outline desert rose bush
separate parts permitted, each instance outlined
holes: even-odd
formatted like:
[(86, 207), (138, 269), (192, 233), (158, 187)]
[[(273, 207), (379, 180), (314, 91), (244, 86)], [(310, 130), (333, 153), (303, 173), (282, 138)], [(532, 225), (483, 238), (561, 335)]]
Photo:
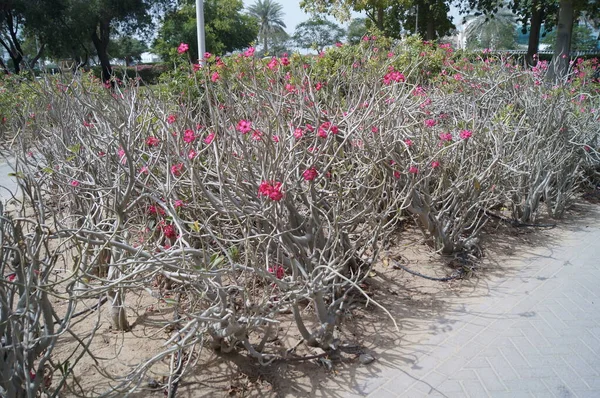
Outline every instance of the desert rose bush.
[(449, 46), (409, 42), (393, 43), (371, 37), (357, 47), (339, 46), (315, 57), (293, 56), (258, 60), (249, 51), (223, 59), (206, 53), (203, 65), (181, 63), (160, 88), (143, 90), (128, 82), (105, 89), (85, 78), (39, 88), (48, 108), (32, 123), (20, 118), (19, 171), (36, 181), (45, 209), (53, 214), (57, 232), (53, 236), (79, 243), (71, 278), (76, 284), (79, 298), (108, 297), (114, 329), (127, 331), (127, 295), (135, 291), (161, 295), (175, 292), (179, 318), (168, 323), (177, 330), (162, 353), (139, 363), (115, 388), (134, 389), (148, 370), (168, 355), (177, 359), (169, 384), (191, 365), (181, 358), (207, 344), (225, 351), (241, 347), (263, 364), (286, 355), (285, 349), (273, 344), (282, 320), (290, 313), (305, 344), (333, 350), (338, 344), (336, 332), (349, 294), (362, 293), (360, 285), (402, 218), (413, 217), (433, 250), (450, 255), (478, 249), (478, 238), (489, 212), (507, 208), (516, 222), (534, 221), (543, 203), (550, 217), (560, 217), (587, 171), (598, 168), (598, 84), (589, 78), (596, 64), (577, 63), (570, 84), (550, 87), (543, 83), (544, 65), (528, 72), (508, 60), (488, 54), (456, 54)]

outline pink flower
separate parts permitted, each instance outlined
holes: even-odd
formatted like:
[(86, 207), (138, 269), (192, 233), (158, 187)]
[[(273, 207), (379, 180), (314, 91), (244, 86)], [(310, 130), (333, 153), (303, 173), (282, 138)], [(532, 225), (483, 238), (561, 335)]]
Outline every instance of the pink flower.
[(184, 165), (182, 164), (184, 163), (180, 163), (171, 166), (171, 173), (176, 177), (180, 176), (183, 170)]
[(192, 149), (190, 149), (189, 153), (187, 154), (189, 155), (187, 155), (190, 160), (194, 159), (198, 154), (196, 150)]
[(262, 137), (263, 133), (257, 130), (256, 130), (252, 132), (252, 137), (251, 135), (252, 140), (257, 141), (263, 140), (262, 139)]
[(394, 178), (399, 179), (401, 177), (401, 173), (398, 171), (394, 171), (393, 174)]
[(438, 161), (432, 161), (431, 163), (431, 167), (435, 169), (436, 168), (440, 166), (440, 162)]
[(205, 52), (204, 54), (204, 58), (205, 60), (209, 60), (212, 56), (213, 55), (209, 52)]
[(196, 137), (193, 130), (189, 129), (188, 129), (184, 131), (183, 139), (185, 143), (192, 143), (196, 138)]
[(338, 48), (343, 46), (344, 45), (340, 42), (336, 42), (336, 47), (338, 47)]
[(301, 129), (303, 128), (297, 128), (294, 130), (293, 137), (298, 140), (302, 138), (304, 133), (305, 132)]
[(428, 119), (424, 121), (425, 126), (430, 128), (435, 126), (438, 123), (433, 119)]
[(285, 66), (291, 65), (290, 64), (290, 62), (288, 57), (285, 56), (281, 58), (281, 64)]
[(217, 82), (220, 78), (220, 77), (219, 73), (215, 71), (211, 76), (211, 81), (213, 82)]
[(7, 276), (7, 280), (10, 282), (12, 282), (16, 280), (16, 275), (17, 277), (16, 273), (12, 273)]
[(74, 187), (78, 187), (80, 184), (80, 182), (76, 180), (72, 180), (70, 183), (70, 185)]
[(276, 70), (279, 63), (277, 59), (278, 58), (272, 57), (270, 61), (267, 65), (267, 67), (271, 70)]
[(272, 138), (272, 140), (276, 143), (280, 142), (280, 137), (277, 135), (273, 135)]
[(103, 151), (99, 151), (98, 154), (99, 157), (103, 157), (107, 154)]
[(243, 134), (245, 134), (251, 131), (252, 127), (251, 128), (252, 123), (251, 121), (245, 120), (241, 120), (238, 122), (237, 129), (237, 130)]
[(374, 126), (372, 127), (371, 128), (371, 132), (374, 133), (378, 133), (379, 130), (378, 127)]
[(260, 185), (258, 191), (258, 197), (264, 196), (268, 197), (274, 201), (278, 201), (283, 198), (283, 194), (281, 190), (282, 183), (273, 181), (263, 181)]
[(149, 174), (149, 170), (147, 166), (142, 166), (139, 173), (142, 174)]
[(119, 158), (122, 164), (125, 164), (126, 162), (126, 155), (125, 150), (121, 147), (120, 149), (119, 147), (118, 154)]
[(275, 275), (277, 279), (283, 279), (283, 278), (285, 275), (285, 271), (282, 265), (277, 265), (273, 268), (274, 267), (269, 267), (267, 271), (270, 273)]
[(412, 140), (408, 139), (405, 139), (404, 142), (408, 147), (412, 146), (413, 144)]
[(317, 82), (316, 86), (315, 84), (315, 88), (317, 91), (322, 90), (320, 89), (324, 86), (323, 85), (321, 82)]
[(199, 63), (195, 64), (193, 64), (193, 70), (194, 72), (198, 72), (202, 67), (203, 66)]
[(409, 173), (413, 174), (417, 174), (418, 172), (418, 168), (415, 166), (410, 166), (409, 171)]
[(327, 133), (330, 132), (334, 135), (339, 133), (339, 129), (337, 125), (332, 125), (332, 123), (328, 121), (323, 123), (322, 123), (318, 130), (318, 134), (320, 138), (325, 138), (327, 137)]
[(85, 120), (84, 121), (83, 123), (84, 127), (89, 127), (87, 128), (93, 127), (95, 126), (91, 123)]
[(180, 44), (177, 49), (178, 53), (181, 54), (185, 53), (186, 52), (189, 50), (189, 45), (185, 43), (180, 43)]
[(443, 141), (452, 141), (453, 137), (451, 133), (441, 133), (439, 136), (442, 142)]
[(206, 137), (204, 138), (203, 142), (208, 145), (212, 143), (215, 137), (215, 133), (211, 133)]
[(461, 139), (465, 140), (466, 139), (470, 138), (472, 135), (472, 131), (468, 130), (462, 130), (459, 135)]
[(405, 76), (400, 72), (394, 70), (393, 67), (390, 67), (389, 72), (385, 75), (384, 76), (383, 80), (384, 84), (389, 85), (393, 82), (404, 82), (405, 80)]
[(159, 145), (160, 141), (159, 139), (153, 136), (151, 136), (147, 138), (146, 143), (149, 147), (153, 147)]
[(251, 47), (244, 51), (243, 55), (246, 57), (251, 57), (253, 56), (255, 52), (255, 48), (253, 47)]
[(185, 204), (183, 200), (182, 200), (179, 199), (174, 201), (174, 207), (177, 208), (185, 206)]
[(166, 238), (171, 239), (175, 239), (177, 236), (175, 228), (174, 229), (173, 225), (166, 225), (162, 227), (163, 234), (164, 234)]
[(316, 169), (316, 168), (313, 167), (306, 170), (302, 173), (303, 178), (307, 181), (311, 181), (315, 179), (317, 177), (318, 173)]
[(167, 122), (168, 124), (172, 124), (176, 121), (177, 117), (176, 116), (171, 114), (167, 118)]

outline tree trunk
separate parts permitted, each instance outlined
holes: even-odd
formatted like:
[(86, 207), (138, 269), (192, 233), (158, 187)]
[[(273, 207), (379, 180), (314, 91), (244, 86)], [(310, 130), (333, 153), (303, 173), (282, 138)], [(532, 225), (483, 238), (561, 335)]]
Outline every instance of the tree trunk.
[(45, 48), (46, 44), (44, 43), (43, 43), (37, 53), (35, 57), (30, 61), (29, 65), (32, 70), (35, 66), (35, 65), (41, 57)]
[[(265, 32), (263, 35), (263, 42), (264, 54), (262, 55), (266, 55), (268, 51), (268, 36)], [(202, 54), (201, 56), (203, 56)]]
[(9, 72), (8, 68), (2, 59), (0, 57), (0, 66), (5, 73), (6, 75), (10, 74), (10, 70)]
[(568, 70), (570, 58), (571, 39), (572, 35), (574, 14), (573, 5), (573, 0), (560, 0), (560, 4), (557, 28), (557, 34), (553, 57), (548, 71), (547, 78), (549, 81), (554, 82), (564, 77)]
[(380, 7), (377, 7), (377, 25), (378, 29), (382, 32), (384, 32), (384, 9), (382, 6), (378, 6)]
[(435, 40), (436, 39), (435, 34), (435, 27), (434, 20), (432, 15), (427, 15), (426, 18), (426, 40), (431, 41)]
[(9, 55), (11, 59), (13, 62), (13, 66), (15, 74), (19, 74), (21, 70), (21, 69), (20, 65), (23, 58), (21, 54), (10, 52)]
[(531, 12), (530, 29), (530, 34), (528, 42), (528, 48), (526, 56), (526, 62), (528, 66), (535, 66), (537, 63), (537, 58), (533, 56), (538, 53), (542, 20), (543, 13), (542, 8), (538, 1), (539, 0), (534, 0), (532, 4)]
[(101, 78), (104, 83), (110, 82), (112, 74), (112, 70), (107, 50), (110, 38), (110, 23), (105, 21), (100, 21), (96, 28), (92, 34), (92, 41), (96, 49), (102, 70)]

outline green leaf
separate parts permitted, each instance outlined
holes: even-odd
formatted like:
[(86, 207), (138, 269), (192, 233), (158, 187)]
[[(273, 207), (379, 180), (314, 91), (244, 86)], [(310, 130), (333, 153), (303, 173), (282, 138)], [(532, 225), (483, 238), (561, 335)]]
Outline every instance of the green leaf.
[(212, 267), (216, 267), (220, 264), (225, 260), (225, 257), (217, 254), (218, 253), (216, 253), (211, 256), (210, 263)]
[(178, 305), (177, 300), (169, 298), (165, 298), (163, 299), (166, 304), (171, 305)]

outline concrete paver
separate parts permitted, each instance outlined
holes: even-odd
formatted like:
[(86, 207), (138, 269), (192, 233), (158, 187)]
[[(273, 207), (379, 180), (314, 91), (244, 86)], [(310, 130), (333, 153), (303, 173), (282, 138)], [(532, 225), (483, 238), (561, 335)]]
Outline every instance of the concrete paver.
[[(356, 391), (352, 385), (347, 396), (393, 397), (600, 397), (600, 208), (586, 205), (592, 214), (579, 222), (560, 226), (552, 232), (553, 242), (525, 248), (522, 255), (501, 266), (513, 269), (512, 273), (487, 281), (489, 290), (486, 295), (476, 294), (472, 298), (460, 297), (440, 319), (428, 320), (434, 333), (427, 339), (399, 347), (391, 358), (411, 358), (404, 361), (388, 362), (382, 354), (379, 363), (382, 377), (371, 390)], [(357, 382), (371, 374), (357, 377)]]

